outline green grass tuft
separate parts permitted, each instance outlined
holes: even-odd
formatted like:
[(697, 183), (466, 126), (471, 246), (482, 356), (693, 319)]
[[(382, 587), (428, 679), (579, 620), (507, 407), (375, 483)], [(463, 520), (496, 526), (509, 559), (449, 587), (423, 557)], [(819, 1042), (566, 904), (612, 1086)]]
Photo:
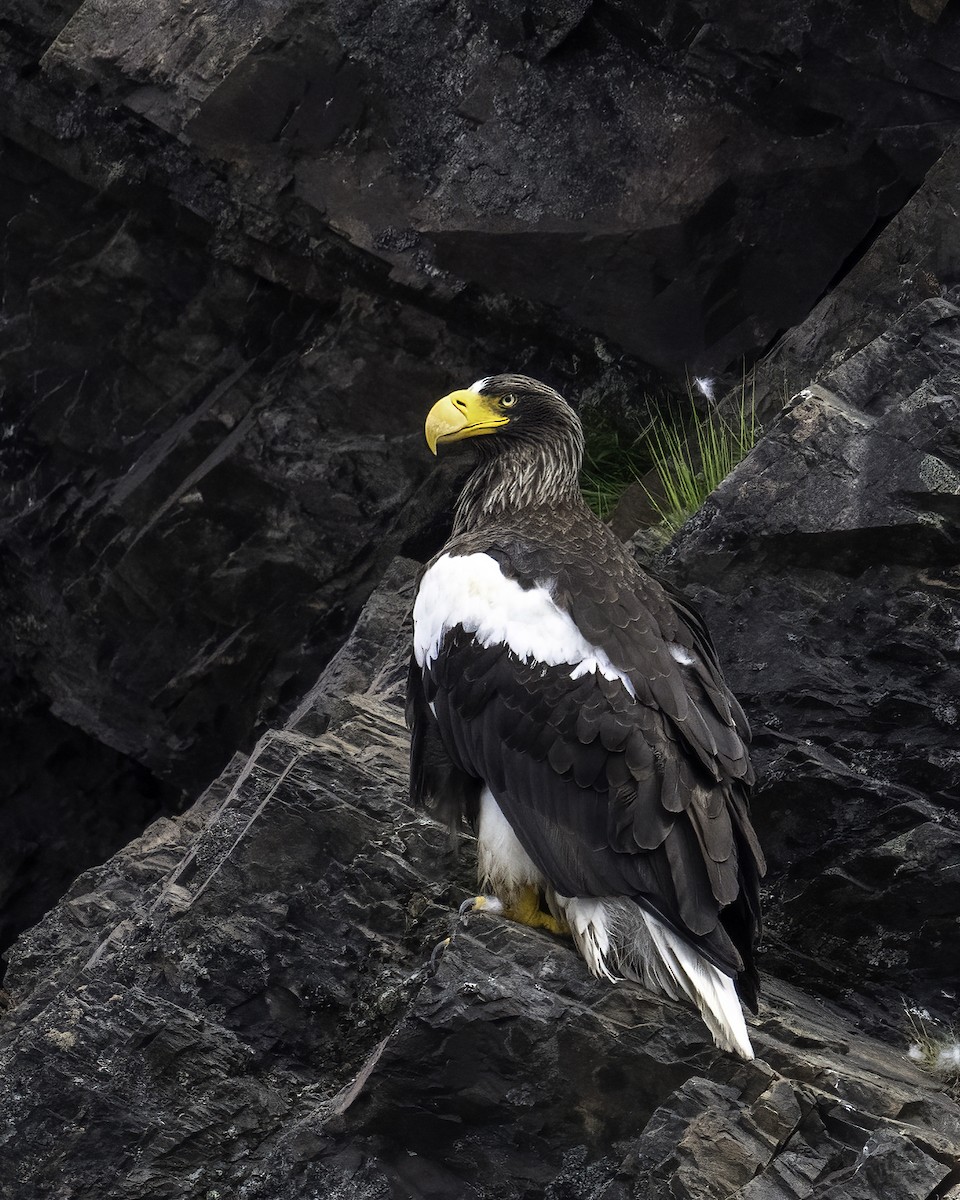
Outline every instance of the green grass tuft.
[(669, 420), (658, 424), (648, 435), (649, 456), (658, 478), (660, 496), (647, 488), (647, 497), (671, 535), (680, 528), (755, 445), (759, 431), (755, 408), (753, 386), (744, 379), (737, 408), (727, 413), (711, 401), (704, 416), (697, 415), (691, 390), (688, 386), (689, 405), (693, 418), (676, 408), (668, 408)]
[[(586, 423), (586, 448), (580, 488), (588, 505), (604, 520), (609, 517), (628, 485), (641, 483), (651, 505), (660, 518), (659, 528), (668, 540), (702, 504), (705, 499), (754, 446), (760, 429), (755, 414), (753, 384), (744, 379), (737, 408), (733, 410), (710, 403), (705, 415), (699, 415), (690, 385), (685, 403), (668, 402), (666, 407), (648, 398), (648, 408), (659, 408), (661, 415), (645, 429), (632, 436), (604, 423)], [(649, 489), (644, 482), (652, 468), (657, 474), (657, 486)]]

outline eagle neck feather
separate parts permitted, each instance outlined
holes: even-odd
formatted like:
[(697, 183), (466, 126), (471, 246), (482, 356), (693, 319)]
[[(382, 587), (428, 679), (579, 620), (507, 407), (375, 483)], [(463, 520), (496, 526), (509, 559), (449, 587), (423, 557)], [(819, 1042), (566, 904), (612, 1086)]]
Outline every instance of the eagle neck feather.
[(464, 487), (455, 511), (453, 535), (460, 534), (497, 519), (533, 509), (584, 508), (578, 482), (583, 450), (582, 437), (559, 441), (543, 439), (518, 442), (490, 454), (480, 445), (481, 459)]

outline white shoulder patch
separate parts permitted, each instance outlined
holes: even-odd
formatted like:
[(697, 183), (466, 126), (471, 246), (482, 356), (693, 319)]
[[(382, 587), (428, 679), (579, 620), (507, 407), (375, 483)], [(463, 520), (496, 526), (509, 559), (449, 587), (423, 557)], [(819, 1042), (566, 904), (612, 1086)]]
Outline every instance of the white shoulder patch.
[(568, 614), (558, 607), (551, 594), (549, 580), (525, 590), (518, 583), (505, 577), (495, 559), (484, 553), (457, 556), (444, 554), (424, 575), (414, 607), (414, 651), (419, 666), (429, 665), (436, 658), (445, 633), (459, 624), (484, 647), (503, 643), (520, 659), (552, 666), (569, 665), (571, 679), (597, 671), (610, 680), (619, 679), (632, 697), (636, 693), (628, 677), (614, 666), (603, 649), (589, 644)]
[(670, 642), (668, 645), (669, 652), (676, 662), (682, 665), (692, 665), (697, 661), (691, 652), (677, 643)]

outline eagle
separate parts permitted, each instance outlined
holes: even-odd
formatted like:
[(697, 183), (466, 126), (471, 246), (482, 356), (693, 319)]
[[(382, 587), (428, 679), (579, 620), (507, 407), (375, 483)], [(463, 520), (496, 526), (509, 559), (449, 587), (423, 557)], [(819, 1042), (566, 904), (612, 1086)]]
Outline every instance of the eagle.
[(553, 388), (520, 374), (487, 377), (436, 402), (425, 421), (429, 450), (469, 439), (478, 459), (456, 505), (451, 537), (422, 573), (413, 611), (413, 642), (407, 693), (411, 797), (457, 825), (463, 818), (476, 829), (480, 894), (463, 909), (494, 911), (524, 924), (571, 936), (592, 974), (608, 981), (628, 979), (671, 998), (693, 1001), (719, 1048), (753, 1058), (741, 1001), (756, 1013), (758, 984), (753, 951), (761, 927), (759, 880), (766, 867), (749, 815), (749, 725), (723, 677), (713, 642), (698, 611), (669, 586), (644, 571), (613, 532), (586, 507), (578, 485), (585, 435), (574, 410)]

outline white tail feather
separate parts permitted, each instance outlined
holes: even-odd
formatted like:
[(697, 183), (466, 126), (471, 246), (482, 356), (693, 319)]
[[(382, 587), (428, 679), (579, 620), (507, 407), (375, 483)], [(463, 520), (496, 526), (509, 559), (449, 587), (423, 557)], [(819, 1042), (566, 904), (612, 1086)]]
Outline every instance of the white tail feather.
[(698, 1007), (718, 1046), (738, 1054), (745, 1059), (754, 1059), (754, 1054), (749, 1038), (741, 1004), (736, 992), (732, 978), (725, 974), (651, 915), (642, 913), (658, 952), (681, 989)]
[(754, 1058), (741, 1005), (732, 980), (660, 921), (631, 901), (618, 897), (590, 898), (556, 896), (556, 907), (568, 923), (577, 946), (593, 974), (612, 981), (625, 977), (674, 999), (686, 997), (697, 1006), (717, 1045), (748, 1060)]
[(622, 977), (612, 972), (611, 967), (617, 958), (610, 941), (609, 924), (603, 900), (586, 898), (565, 898), (557, 896), (557, 901), (563, 917), (568, 923), (577, 946), (591, 971), (597, 978), (604, 978), (612, 982), (619, 982)]

